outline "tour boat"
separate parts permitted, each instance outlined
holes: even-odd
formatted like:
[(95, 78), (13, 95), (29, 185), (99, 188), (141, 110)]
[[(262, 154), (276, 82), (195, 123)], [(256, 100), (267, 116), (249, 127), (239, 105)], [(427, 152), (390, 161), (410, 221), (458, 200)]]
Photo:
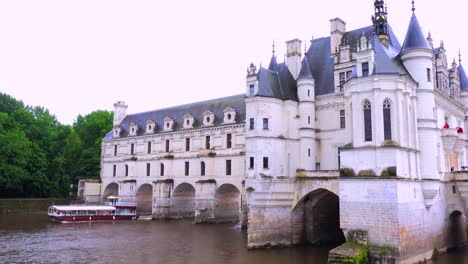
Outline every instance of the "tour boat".
[(124, 220), (136, 220), (136, 203), (123, 202), (119, 202), (113, 197), (109, 197), (107, 202), (103, 205), (54, 205), (49, 207), (48, 211), (48, 215), (51, 221), (64, 223), (71, 222), (105, 221)]

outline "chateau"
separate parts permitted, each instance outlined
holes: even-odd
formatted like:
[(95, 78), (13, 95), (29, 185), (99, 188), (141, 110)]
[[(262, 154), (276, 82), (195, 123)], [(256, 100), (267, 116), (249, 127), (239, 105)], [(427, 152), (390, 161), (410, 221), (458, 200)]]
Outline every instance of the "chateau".
[(330, 20), (331, 36), (313, 39), (305, 51), (299, 39), (288, 40), (285, 62), (278, 62), (274, 52), (267, 69), (250, 64), (247, 70), (245, 94), (238, 95), (169, 108), (128, 115), (125, 102), (115, 103), (114, 128), (102, 141), (101, 198), (116, 194), (123, 201), (137, 201), (140, 215), (152, 215), (153, 219), (192, 217), (198, 222), (240, 221), (248, 229), (248, 248), (268, 246), (290, 246), (306, 242), (312, 244), (343, 243), (354, 230), (365, 233), (369, 244), (391, 248), (391, 257), (398, 263), (412, 263), (431, 258), (433, 254), (466, 242), (466, 220), (468, 196), (467, 146), (468, 78), (462, 66), (461, 56), (449, 65), (444, 42), (437, 47), (429, 36), (423, 34), (413, 6), (409, 25), (403, 43), (399, 42), (387, 20), (387, 11), (383, 0), (376, 0), (372, 24), (359, 29), (348, 30), (344, 21), (338, 18)]

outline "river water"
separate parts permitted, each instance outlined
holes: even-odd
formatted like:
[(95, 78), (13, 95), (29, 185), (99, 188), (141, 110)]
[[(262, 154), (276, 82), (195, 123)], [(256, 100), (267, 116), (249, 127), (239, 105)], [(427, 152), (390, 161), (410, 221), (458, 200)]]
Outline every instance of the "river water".
[[(45, 212), (24, 212), (0, 215), (0, 263), (168, 263), (220, 263), (224, 264), (235, 263), (266, 263), (270, 264), (283, 263), (326, 263), (329, 248), (311, 247), (302, 247), (286, 249), (246, 250), (246, 232), (234, 224), (204, 225), (195, 225), (190, 221), (131, 221), (95, 223), (61, 224), (49, 222)], [(429, 263), (438, 264), (468, 263), (468, 249), (442, 256)]]

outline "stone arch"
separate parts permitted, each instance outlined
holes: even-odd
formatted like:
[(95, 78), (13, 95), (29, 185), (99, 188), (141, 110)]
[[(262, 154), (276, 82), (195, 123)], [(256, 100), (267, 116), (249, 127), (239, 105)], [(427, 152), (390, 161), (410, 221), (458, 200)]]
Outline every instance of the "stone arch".
[(291, 213), (294, 229), (293, 227), (294, 236), (303, 243), (315, 245), (337, 245), (345, 242), (345, 238), (343, 232), (340, 227), (339, 202), (339, 196), (327, 189), (320, 188), (306, 194), (296, 205), (293, 209)]
[(235, 186), (231, 184), (223, 184), (219, 187), (218, 187), (215, 193), (215, 208), (214, 213), (216, 221), (221, 222), (235, 222), (239, 221), (240, 214), (241, 198), (241, 193), (239, 189)]
[(135, 200), (137, 204), (137, 216), (147, 216), (152, 214), (152, 205), (153, 189), (153, 185), (151, 184), (146, 183), (144, 184), (143, 184), (138, 188), (135, 196)]
[(102, 197), (102, 201), (106, 201), (106, 199), (110, 196), (116, 196), (116, 198), (119, 194), (119, 186), (117, 183), (113, 182), (109, 184), (108, 184), (104, 190), (103, 193)]
[(463, 247), (467, 243), (466, 220), (466, 218), (463, 213), (457, 210), (455, 210), (449, 215), (448, 232), (448, 247), (451, 248), (458, 248)]
[(176, 186), (173, 192), (173, 195), (171, 201), (171, 209), (170, 213), (171, 217), (176, 218), (193, 218), (195, 210), (195, 190), (194, 186), (188, 183), (184, 182)]

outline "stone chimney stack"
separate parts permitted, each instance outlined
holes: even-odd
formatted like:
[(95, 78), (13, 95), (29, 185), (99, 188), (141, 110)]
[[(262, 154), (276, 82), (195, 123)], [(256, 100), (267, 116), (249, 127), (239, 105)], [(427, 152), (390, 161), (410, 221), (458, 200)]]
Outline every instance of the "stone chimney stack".
[(342, 20), (339, 18), (335, 18), (330, 20), (331, 26), (331, 54), (335, 54), (339, 52), (339, 47), (341, 43), (342, 39), (343, 36), (346, 31), (346, 23)]
[(302, 41), (298, 39), (292, 39), (294, 40), (287, 41), (286, 44), (287, 49), (286, 58), (286, 64), (294, 78), (297, 79), (301, 69), (301, 55), (302, 57), (301, 49), (301, 45)]
[(114, 115), (113, 126), (117, 126), (120, 125), (120, 124), (127, 115), (127, 110), (128, 106), (126, 105), (124, 101), (118, 101), (118, 102), (114, 104)]

